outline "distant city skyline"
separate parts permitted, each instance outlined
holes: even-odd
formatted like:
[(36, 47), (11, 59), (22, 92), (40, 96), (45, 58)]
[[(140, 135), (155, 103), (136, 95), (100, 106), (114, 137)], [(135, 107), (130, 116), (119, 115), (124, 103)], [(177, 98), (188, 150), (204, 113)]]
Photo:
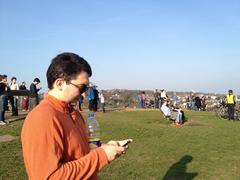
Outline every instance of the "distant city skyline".
[(12, 76), (16, 76), (19, 84), (23, 81), (27, 82), (28, 88), (35, 76), (40, 78), (43, 91), (47, 92), (46, 71), (52, 58), (62, 52), (74, 52), (86, 59), (92, 67), (93, 75), (90, 81), (94, 82), (102, 89), (135, 89), (144, 90), (165, 89), (169, 91), (192, 91), (210, 93), (227, 93), (228, 89), (233, 89), (235, 93), (240, 94), (240, 60), (240, 1), (234, 0), (224, 1), (210, 0), (196, 1), (192, 0), (180, 1), (174, 0), (168, 1), (148, 0), (150, 1), (137, 0), (129, 1), (125, 0), (119, 1), (102, 0), (82, 1), (48, 1), (0, 1), (0, 64), (0, 74), (7, 74), (10, 80)]

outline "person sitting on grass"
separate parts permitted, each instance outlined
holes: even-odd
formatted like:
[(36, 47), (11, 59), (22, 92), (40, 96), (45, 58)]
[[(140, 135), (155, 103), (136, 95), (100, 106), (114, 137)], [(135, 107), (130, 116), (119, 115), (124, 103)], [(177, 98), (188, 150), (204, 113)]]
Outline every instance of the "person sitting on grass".
[(171, 110), (169, 106), (169, 101), (166, 100), (168, 99), (164, 99), (163, 101), (162, 99), (162, 104), (160, 109), (164, 115), (165, 118), (171, 118), (171, 113), (172, 115)]
[(186, 119), (184, 111), (180, 108), (176, 108), (172, 109), (173, 114), (172, 112), (172, 118), (175, 122), (174, 121), (174, 125), (180, 125), (185, 123), (186, 121)]
[(172, 108), (171, 110), (169, 102), (166, 100), (164, 100), (162, 105), (160, 109), (161, 109), (161, 110), (164, 115), (164, 117), (169, 119), (170, 120), (174, 121), (173, 123), (176, 125), (180, 125), (184, 123), (186, 121), (184, 111), (180, 108)]
[(183, 110), (179, 108), (180, 109), (174, 109), (173, 111), (177, 112), (174, 114), (176, 115), (172, 117), (175, 117), (175, 121), (174, 124), (176, 125), (180, 125), (184, 123), (185, 122), (185, 118), (184, 111)]

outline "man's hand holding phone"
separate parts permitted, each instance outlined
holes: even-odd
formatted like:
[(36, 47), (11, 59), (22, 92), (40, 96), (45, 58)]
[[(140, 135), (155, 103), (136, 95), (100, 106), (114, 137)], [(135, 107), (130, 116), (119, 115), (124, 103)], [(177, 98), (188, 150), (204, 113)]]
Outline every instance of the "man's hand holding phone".
[(130, 139), (124, 139), (126, 140), (118, 141), (119, 146), (124, 147), (128, 147), (128, 144), (132, 142), (134, 140)]
[(127, 140), (117, 141), (110, 141), (106, 144), (104, 144), (101, 146), (104, 150), (108, 158), (109, 163), (110, 162), (112, 161), (117, 157), (123, 154), (125, 154), (125, 153), (128, 148), (128, 144), (132, 142), (134, 140), (130, 139), (125, 139)]
[(108, 142), (107, 144), (110, 144), (118, 146), (125, 147), (134, 140), (130, 139), (124, 139), (126, 140), (117, 141), (113, 141), (113, 140)]

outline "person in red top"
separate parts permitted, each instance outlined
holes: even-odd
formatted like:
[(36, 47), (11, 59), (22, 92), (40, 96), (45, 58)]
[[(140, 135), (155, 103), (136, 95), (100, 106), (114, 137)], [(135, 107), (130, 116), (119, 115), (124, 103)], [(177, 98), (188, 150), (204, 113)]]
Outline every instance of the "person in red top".
[(91, 68), (87, 61), (75, 54), (71, 53), (62, 53), (55, 57), (52, 61), (47, 71), (47, 79), (49, 91), (39, 105), (34, 108), (28, 115), (25, 120), (23, 125), (21, 137), (22, 143), (23, 157), (26, 169), (29, 179), (97, 179), (97, 172), (126, 151), (126, 147), (119, 146), (119, 141), (111, 141), (107, 144), (103, 144), (99, 147), (91, 150), (88, 143), (88, 139), (84, 121), (79, 111), (73, 109), (72, 104), (74, 104), (78, 101), (80, 96), (87, 90), (89, 79), (92, 73)]

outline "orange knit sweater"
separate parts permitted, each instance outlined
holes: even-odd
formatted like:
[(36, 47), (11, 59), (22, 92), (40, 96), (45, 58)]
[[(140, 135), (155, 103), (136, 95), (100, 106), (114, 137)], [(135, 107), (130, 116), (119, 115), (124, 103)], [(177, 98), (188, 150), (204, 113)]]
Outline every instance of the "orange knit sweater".
[(29, 179), (93, 179), (97, 179), (97, 172), (108, 164), (107, 156), (101, 147), (94, 149), (90, 151), (84, 121), (81, 115), (78, 111), (69, 112), (68, 105), (51, 96), (46, 94), (43, 101), (29, 113), (24, 123), (21, 136), (24, 161)]

